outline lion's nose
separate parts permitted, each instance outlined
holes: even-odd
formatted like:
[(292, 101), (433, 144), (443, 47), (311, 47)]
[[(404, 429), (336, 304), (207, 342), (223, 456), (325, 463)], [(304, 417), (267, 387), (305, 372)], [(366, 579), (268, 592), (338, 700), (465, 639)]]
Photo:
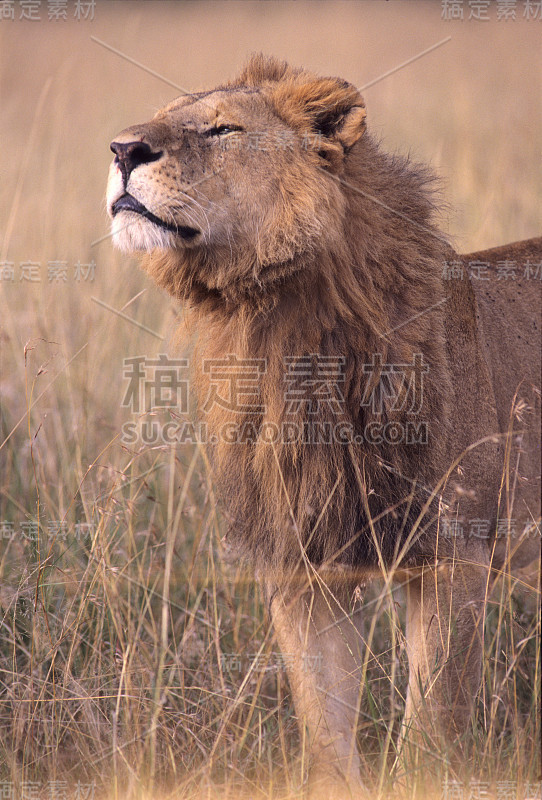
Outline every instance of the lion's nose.
[(111, 150), (115, 153), (117, 162), (122, 173), (125, 186), (131, 173), (137, 166), (155, 161), (161, 157), (163, 151), (154, 151), (146, 142), (140, 141), (119, 142), (117, 141), (112, 142), (110, 146)]

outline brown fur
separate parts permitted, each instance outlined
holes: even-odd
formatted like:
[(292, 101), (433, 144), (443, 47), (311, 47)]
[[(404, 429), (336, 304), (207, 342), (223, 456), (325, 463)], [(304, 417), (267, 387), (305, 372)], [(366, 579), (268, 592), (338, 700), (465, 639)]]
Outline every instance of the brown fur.
[[(211, 448), (214, 472), (231, 525), (228, 539), (268, 581), (271, 608), (283, 646), (293, 646), (280, 619), (294, 619), (300, 604), (286, 592), (283, 609), (272, 609), (277, 586), (284, 588), (299, 564), (340, 571), (350, 585), (375, 570), (426, 568), (460, 559), (487, 566), (492, 542), (452, 539), (439, 535), (439, 501), (450, 518), (488, 518), (494, 532), (498, 515), (512, 517), (504, 511), (502, 482), (511, 430), (519, 427), (511, 412), (516, 389), (528, 406), (520, 423), (527, 443), (536, 397), (536, 349), (531, 345), (536, 309), (533, 280), (475, 282), (443, 278), (444, 264), (458, 259), (433, 223), (434, 205), (431, 174), (405, 159), (385, 155), (366, 131), (365, 104), (356, 89), (340, 79), (322, 78), (257, 55), (234, 82), (211, 92), (180, 98), (158, 113), (150, 123), (126, 129), (115, 141), (126, 147), (142, 141), (162, 157), (141, 163), (131, 172), (127, 190), (162, 220), (197, 231), (188, 235), (157, 232), (162, 250), (147, 244), (148, 221), (136, 218), (142, 229), (116, 238), (126, 249), (153, 249), (145, 265), (152, 277), (185, 305), (198, 340), (196, 364), (199, 397), (203, 403), (211, 385), (201, 363), (228, 355), (266, 361), (256, 400), (266, 411), (244, 414), (215, 407), (205, 415), (210, 431), (219, 441)], [(232, 422), (258, 433), (266, 423), (346, 423), (359, 437), (370, 423), (408, 422), (414, 419), (428, 422), (428, 443), (370, 444), (267, 443), (260, 440), (231, 445), (219, 439), (225, 423)], [(284, 360), (313, 354), (344, 358), (343, 404), (324, 404), (312, 415), (306, 406), (293, 411), (285, 399)], [(379, 355), (382, 364), (410, 364), (419, 353), (430, 369), (424, 377), (423, 409), (417, 417), (395, 409), (377, 372), (370, 387), (382, 392), (382, 406), (374, 410), (360, 404), (368, 379), (363, 367)], [(527, 478), (515, 487), (515, 517), (525, 521), (537, 517), (534, 461), (517, 448), (517, 469)], [(317, 695), (294, 670), (291, 676), (299, 714), (310, 720)], [(240, 149), (220, 147), (209, 126), (243, 125)], [(541, 239), (525, 243), (521, 258), (541, 259)], [(496, 264), (516, 251), (503, 249), (474, 257)], [(122, 190), (116, 166), (112, 166), (110, 209)], [(314, 742), (321, 741), (320, 711), (311, 724)], [(253, 150), (243, 137), (258, 131), (260, 147)], [(478, 668), (473, 664), (468, 695), (476, 693)], [(450, 692), (435, 690), (438, 704), (452, 703)], [(421, 645), (410, 661), (421, 675)], [(446, 666), (442, 685), (458, 685)], [(406, 715), (419, 709), (412, 689)], [(483, 579), (479, 579), (475, 602), (483, 605)], [(351, 766), (337, 768), (352, 786)], [(506, 361), (499, 364), (498, 348), (505, 339)], [(468, 628), (476, 638), (481, 613)], [(116, 217), (134, 220), (131, 211)]]

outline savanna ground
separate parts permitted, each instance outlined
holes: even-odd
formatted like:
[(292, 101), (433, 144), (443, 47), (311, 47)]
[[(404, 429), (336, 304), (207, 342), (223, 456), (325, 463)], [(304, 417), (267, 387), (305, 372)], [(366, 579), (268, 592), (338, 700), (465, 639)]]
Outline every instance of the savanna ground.
[[(486, 21), (443, 19), (440, 2), (369, 2), (96, 3), (93, 21), (47, 21), (47, 2), (41, 2), (41, 22), (0, 20), (2, 134), (0, 379), (0, 797), (69, 797), (300, 797), (304, 762), (282, 663), (268, 629), (260, 594), (249, 573), (222, 559), (220, 535), (224, 530), (203, 453), (193, 445), (121, 444), (121, 427), (135, 416), (123, 403), (128, 384), (123, 374), (123, 358), (187, 355), (171, 341), (181, 311), (138, 270), (136, 260), (112, 250), (103, 201), (111, 138), (124, 126), (147, 119), (179, 91), (90, 39), (95, 36), (183, 88), (205, 88), (235, 73), (250, 51), (263, 50), (326, 74), (340, 75), (361, 87), (446, 37), (452, 40), (364, 91), (370, 126), (384, 144), (432, 165), (442, 178), (447, 205), (441, 223), (459, 250), (468, 251), (540, 234), (540, 20), (524, 20), (524, 3), (518, 0), (515, 19), (500, 19), (493, 2)], [(539, 587), (535, 571), (498, 580), (487, 607), (485, 679), (472, 758), (461, 776), (449, 773), (446, 797), (526, 797), (540, 794), (540, 714)], [(422, 797), (424, 775), (395, 762), (394, 746), (405, 688), (406, 664), (400, 628), (405, 598), (373, 588), (364, 595), (369, 643), (359, 734), (375, 796)], [(434, 775), (447, 779), (437, 760)], [(128, 315), (126, 320), (97, 301)]]

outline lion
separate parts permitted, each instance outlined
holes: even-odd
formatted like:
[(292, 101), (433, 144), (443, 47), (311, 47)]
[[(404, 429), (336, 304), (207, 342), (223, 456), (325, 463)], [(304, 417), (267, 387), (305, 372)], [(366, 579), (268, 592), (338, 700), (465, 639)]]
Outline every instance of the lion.
[[(431, 742), (448, 753), (461, 746), (481, 683), (483, 618), (492, 572), (528, 564), (540, 551), (537, 447), (540, 311), (533, 272), (542, 255), (542, 238), (464, 256), (456, 254), (435, 223), (436, 204), (431, 172), (401, 157), (386, 155), (368, 131), (365, 102), (357, 89), (342, 79), (317, 75), (256, 54), (236, 79), (210, 91), (182, 95), (157, 113), (150, 122), (126, 128), (113, 140), (107, 199), (114, 244), (125, 252), (143, 251), (149, 275), (183, 305), (197, 338), (195, 377), (201, 412), (207, 422), (209, 461), (230, 526), (225, 540), (253, 569), (262, 582), (276, 638), (288, 661), (288, 675), (297, 717), (310, 747), (308, 786), (310, 797), (365, 797), (362, 763), (356, 740), (363, 655), (363, 625), (353, 601), (357, 586), (378, 575), (407, 585), (406, 643), (410, 675), (400, 742)], [(233, 395), (220, 403), (212, 366), (235, 378)], [(499, 267), (513, 262), (518, 269), (511, 280), (500, 279)], [(484, 270), (478, 281), (472, 273), (473, 265)]]

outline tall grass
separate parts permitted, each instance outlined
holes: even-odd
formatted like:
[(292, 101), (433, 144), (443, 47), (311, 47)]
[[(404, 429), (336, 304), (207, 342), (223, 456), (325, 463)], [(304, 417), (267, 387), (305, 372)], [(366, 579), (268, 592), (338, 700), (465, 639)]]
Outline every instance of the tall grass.
[[(248, 3), (205, 4), (98, 4), (95, 24), (70, 22), (61, 30), (50, 22), (2, 24), (3, 172), (1, 259), (14, 263), (15, 279), (0, 281), (2, 296), (0, 338), (0, 784), (11, 784), (19, 797), (35, 782), (40, 792), (100, 797), (300, 797), (307, 754), (298, 734), (285, 673), (270, 632), (260, 593), (250, 574), (226, 558), (220, 541), (225, 529), (203, 452), (196, 447), (123, 446), (119, 435), (131, 412), (123, 406), (123, 357), (188, 354), (169, 344), (180, 312), (137, 271), (135, 260), (117, 255), (107, 240), (103, 198), (109, 154), (106, 146), (116, 131), (149, 115), (177, 93), (89, 40), (92, 33), (190, 88), (216, 82), (235, 71), (247, 52), (259, 48), (362, 83), (450, 33), (454, 42), (430, 66), (421, 62), (365, 93), (374, 130), (390, 143), (432, 163), (448, 177), (448, 198), (460, 211), (443, 225), (469, 250), (537, 233), (538, 180), (532, 168), (539, 111), (529, 99), (535, 30), (527, 24), (451, 27), (441, 22), (438, 4), (397, 4), (389, 13), (379, 4), (267, 4), (261, 8)], [(483, 775), (493, 793), (508, 780), (521, 787), (539, 780), (540, 707), (539, 586), (535, 573), (500, 577), (491, 591), (486, 629), (485, 689), (479, 705), (477, 743), (466, 774)], [(375, 584), (362, 597), (368, 643), (359, 736), (375, 796), (419, 797), (424, 791), (423, 777), (397, 763), (394, 745), (403, 707), (407, 672), (403, 636), (404, 596)], [(48, 262), (67, 261), (67, 281), (48, 281)], [(76, 262), (96, 262), (95, 280), (74, 280)], [(332, 31), (344, 44), (324, 57), (318, 39)], [(40, 282), (19, 280), (23, 262), (39, 263)], [(486, 53), (492, 35), (495, 49), (513, 50), (515, 59), (501, 61)], [(292, 33), (311, 17), (316, 22), (302, 45)], [(135, 325), (92, 300), (93, 296), (134, 319)], [(234, 59), (226, 39), (239, 49)]]

